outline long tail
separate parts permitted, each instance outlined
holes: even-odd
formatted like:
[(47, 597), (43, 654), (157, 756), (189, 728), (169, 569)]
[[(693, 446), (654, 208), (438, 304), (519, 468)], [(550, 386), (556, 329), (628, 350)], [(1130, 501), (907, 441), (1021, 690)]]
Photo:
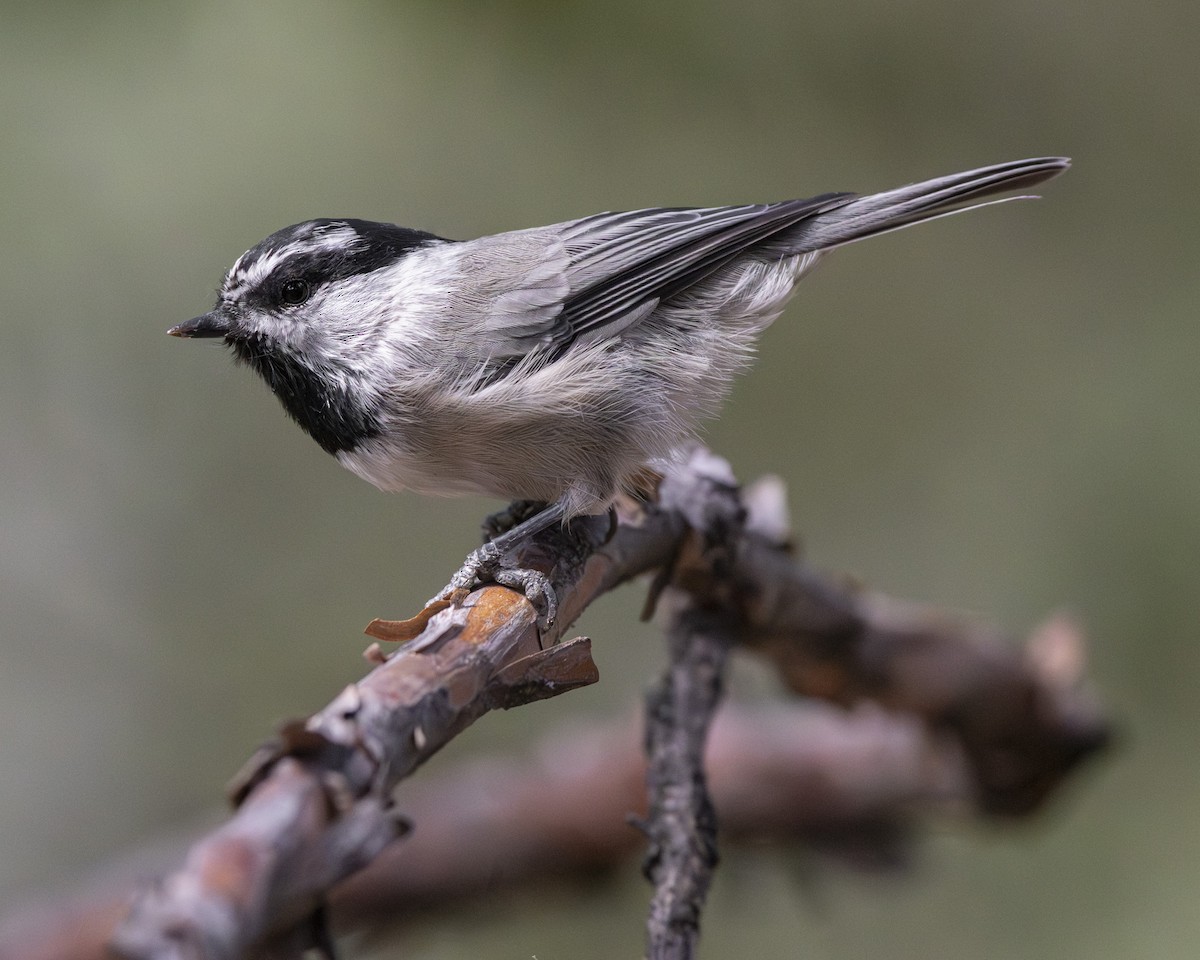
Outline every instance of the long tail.
[(797, 248), (810, 251), (830, 248), (940, 217), (1028, 196), (1017, 196), (980, 202), (973, 201), (999, 193), (1033, 186), (1060, 174), (1070, 167), (1069, 158), (1036, 158), (998, 164), (917, 183), (880, 193), (855, 198), (844, 204), (816, 215), (798, 224), (794, 234)]

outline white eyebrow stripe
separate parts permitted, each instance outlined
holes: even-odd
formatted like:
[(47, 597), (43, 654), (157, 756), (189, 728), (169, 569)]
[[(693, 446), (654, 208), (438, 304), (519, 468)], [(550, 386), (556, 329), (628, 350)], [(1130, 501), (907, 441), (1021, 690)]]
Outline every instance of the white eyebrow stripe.
[(222, 286), (222, 295), (233, 298), (258, 285), (273, 273), (278, 266), (289, 259), (335, 247), (348, 248), (358, 241), (359, 235), (351, 226), (343, 224), (338, 226), (332, 226), (297, 238), (276, 249), (258, 256), (247, 262), (247, 258), (255, 251), (256, 247), (243, 253), (230, 269)]

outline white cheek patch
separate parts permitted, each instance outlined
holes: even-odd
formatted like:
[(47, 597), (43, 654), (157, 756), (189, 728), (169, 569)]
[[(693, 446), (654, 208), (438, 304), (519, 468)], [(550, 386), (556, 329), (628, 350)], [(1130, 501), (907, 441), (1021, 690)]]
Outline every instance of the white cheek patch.
[(303, 349), (301, 324), (297, 323), (293, 318), (271, 314), (256, 314), (253, 325), (256, 332), (275, 345), (297, 352)]

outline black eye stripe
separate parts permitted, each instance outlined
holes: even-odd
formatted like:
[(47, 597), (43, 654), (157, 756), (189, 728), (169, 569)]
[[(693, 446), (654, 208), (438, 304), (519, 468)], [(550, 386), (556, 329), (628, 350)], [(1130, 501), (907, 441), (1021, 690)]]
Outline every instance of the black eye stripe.
[[(274, 265), (270, 274), (245, 293), (246, 300), (266, 308), (289, 303), (283, 295), (283, 286), (291, 280), (301, 280), (309, 284), (309, 297), (325, 284), (357, 275), (372, 272), (397, 261), (411, 251), (441, 240), (434, 235), (392, 225), (355, 220), (314, 220), (288, 227), (273, 234), (248, 251), (239, 264), (238, 273), (242, 276), (253, 275), (254, 265), (263, 259), (290, 249), (291, 253)], [(347, 240), (330, 244), (330, 233), (346, 232)]]

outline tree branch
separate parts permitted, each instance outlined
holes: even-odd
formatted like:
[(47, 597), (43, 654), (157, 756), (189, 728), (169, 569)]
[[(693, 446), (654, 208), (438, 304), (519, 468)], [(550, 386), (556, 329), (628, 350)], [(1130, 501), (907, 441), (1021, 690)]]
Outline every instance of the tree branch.
[[(437, 775), (410, 780), (402, 790), (403, 812), (419, 827), (330, 892), (330, 920), (335, 933), (400, 925), (457, 909), (476, 898), (496, 896), (499, 891), (546, 882), (591, 881), (597, 873), (619, 868), (637, 853), (644, 837), (626, 823), (629, 811), (644, 817), (646, 764), (634, 717), (600, 727), (567, 724), (533, 745), (520, 757), (491, 755), (467, 761)], [(919, 721), (866, 705), (849, 711), (809, 700), (753, 707), (732, 703), (717, 712), (708, 740), (704, 765), (725, 842), (814, 847), (856, 866), (900, 868), (912, 857), (913, 826), (932, 815), (970, 812), (971, 786), (964, 758), (949, 738), (932, 736)], [(124, 913), (138, 878), (163, 873), (181, 863), (193, 838), (178, 837), (127, 854), (80, 881), (75, 889), (10, 907), (0, 924), (0, 959), (16, 960), (104, 960), (110, 931)]]
[(647, 922), (647, 956), (652, 960), (692, 958), (699, 934), (700, 916), (717, 862), (717, 817), (707, 783), (703, 758), (710, 725), (722, 693), (724, 669), (732, 642), (732, 633), (722, 619), (684, 599), (672, 613), (666, 633), (670, 663), (662, 679), (647, 696), (646, 754), (650, 761), (647, 777), (650, 813), (639, 824), (651, 841), (642, 869), (655, 888)]
[(560, 618), (551, 635), (539, 639), (529, 603), (505, 588), (488, 586), (403, 624), (373, 624), (375, 635), (415, 638), (315, 716), (285, 728), (279, 742), (259, 752), (238, 780), (235, 816), (193, 847), (182, 869), (140, 896), (113, 941), (124, 957), (236, 957), (276, 936), (277, 955), (294, 956), (302, 941), (294, 933), (334, 885), (377, 857), (400, 832), (389, 798), (395, 784), (484, 712), (563, 692), (597, 679), (584, 639), (549, 647), (595, 596), (641, 572), (656, 568), (706, 606), (736, 612), (737, 638), (773, 658), (791, 689), (844, 702), (869, 699), (916, 714), (960, 743), (984, 810), (1019, 813), (1034, 809), (1077, 762), (1103, 742), (1106, 726), (1076, 683), (1048, 677), (994, 634), (872, 597), (816, 575), (793, 561), (770, 519), (730, 528), (730, 504), (741, 510), (727, 465), (700, 451), (688, 466), (664, 481), (658, 504), (623, 514), (611, 539), (605, 518), (589, 518), (540, 536), (523, 561), (549, 573), (559, 598)]

